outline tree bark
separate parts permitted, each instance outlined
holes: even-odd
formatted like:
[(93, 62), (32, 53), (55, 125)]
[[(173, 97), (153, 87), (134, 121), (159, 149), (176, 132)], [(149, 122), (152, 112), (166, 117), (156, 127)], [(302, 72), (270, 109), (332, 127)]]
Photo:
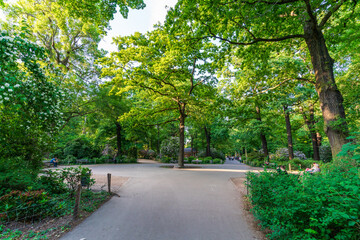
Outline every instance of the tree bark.
[(160, 141), (159, 126), (158, 124), (157, 126), (157, 153), (160, 157), (160, 142), (158, 141)]
[(289, 159), (290, 160), (292, 160), (294, 157), (293, 146), (292, 135), (291, 128), (290, 115), (288, 110), (288, 106), (286, 106), (284, 105), (283, 107), (285, 118), (287, 134), (288, 145)]
[(180, 144), (178, 160), (178, 167), (184, 167), (184, 152), (185, 134), (185, 120), (186, 116), (185, 111), (185, 103), (179, 103), (180, 116), (179, 119), (179, 144)]
[(318, 133), (316, 132), (315, 125), (314, 109), (313, 105), (310, 105), (309, 110), (309, 118), (307, 118), (306, 114), (302, 110), (303, 117), (306, 124), (310, 132), (313, 150), (313, 159), (316, 160), (320, 160), (319, 147), (319, 143), (317, 135)]
[(191, 156), (194, 156), (193, 147), (193, 145), (194, 141), (193, 143), (194, 138), (192, 134), (191, 137)]
[(319, 96), (320, 104), (324, 120), (325, 132), (328, 137), (331, 146), (332, 154), (335, 157), (341, 150), (342, 145), (347, 142), (346, 138), (348, 134), (347, 124), (345, 118), (345, 111), (343, 105), (343, 98), (335, 82), (333, 71), (333, 60), (330, 56), (322, 33), (315, 20), (309, 20), (305, 22), (304, 27), (305, 40), (309, 50), (316, 80), (316, 90)]
[[(121, 140), (121, 132), (122, 128), (120, 124), (121, 123), (115, 122), (116, 127), (116, 131), (117, 147), (118, 151), (117, 152), (116, 157), (119, 157), (121, 154), (122, 143)], [(116, 163), (116, 160), (115, 161)]]
[[(268, 157), (269, 153), (268, 154), (268, 149), (266, 137), (261, 129), (260, 134), (260, 138), (262, 143), (262, 147), (264, 154), (265, 157)], [(257, 105), (256, 107), (256, 111), (257, 115), (256, 119), (261, 122), (262, 121), (261, 118), (261, 114), (260, 109)]]
[(205, 126), (204, 126), (206, 141), (207, 145), (206, 146), (206, 157), (211, 156), (211, 146), (210, 148), (211, 140), (211, 133), (210, 129), (209, 129)]

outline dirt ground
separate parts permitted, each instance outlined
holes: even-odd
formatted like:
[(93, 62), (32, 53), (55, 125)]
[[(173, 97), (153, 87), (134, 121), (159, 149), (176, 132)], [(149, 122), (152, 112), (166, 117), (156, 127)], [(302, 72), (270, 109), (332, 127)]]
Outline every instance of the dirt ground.
[[(108, 184), (107, 175), (94, 175), (93, 173), (92, 178), (96, 179), (95, 180), (95, 184), (90, 188), (93, 190), (98, 191), (102, 190), (103, 191), (108, 191)], [(117, 176), (111, 176), (111, 192), (115, 193), (119, 192), (120, 189), (123, 184), (128, 181), (129, 178), (125, 177)]]
[(266, 231), (261, 230), (261, 228), (259, 225), (260, 221), (256, 220), (252, 213), (250, 211), (252, 207), (247, 197), (246, 198), (247, 192), (247, 188), (245, 183), (246, 179), (245, 177), (240, 177), (236, 178), (230, 178), (230, 179), (235, 186), (236, 188), (239, 192), (243, 200), (244, 216), (247, 222), (253, 229), (256, 233), (258, 238), (264, 240), (266, 240)]

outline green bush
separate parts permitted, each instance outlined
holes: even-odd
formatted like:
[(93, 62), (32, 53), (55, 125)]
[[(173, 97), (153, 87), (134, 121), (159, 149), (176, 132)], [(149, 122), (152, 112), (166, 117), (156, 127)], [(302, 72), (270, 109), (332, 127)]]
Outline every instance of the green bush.
[(223, 160), (218, 158), (216, 158), (212, 160), (213, 162), (213, 164), (222, 164), (223, 162)]
[(29, 163), (20, 158), (13, 158), (9, 159), (0, 159), (0, 196), (6, 194), (13, 190), (25, 191), (28, 187), (33, 185), (38, 175), (38, 171), (34, 170), (29, 167)]
[(292, 174), (284, 175), (280, 175), (273, 172), (263, 172), (258, 174), (252, 173), (247, 173), (247, 180), (250, 192), (249, 198), (253, 206), (252, 210), (254, 214), (261, 222), (262, 226), (271, 230), (271, 233), (267, 236), (271, 239), (360, 239), (360, 232), (358, 227), (360, 223), (360, 200), (359, 202), (360, 189), (359, 185), (360, 179), (360, 171), (358, 167), (350, 164), (345, 164), (342, 167), (330, 165), (327, 168), (324, 166), (321, 173), (312, 175), (306, 174), (300, 177)]
[(319, 151), (320, 159), (324, 162), (330, 162), (332, 159), (332, 154), (330, 145), (323, 145), (319, 147)]
[(163, 163), (170, 163), (171, 158), (167, 157), (162, 157), (160, 161)]
[(33, 191), (29, 190), (25, 192), (16, 190), (11, 192), (0, 197), (0, 215), (0, 220), (5, 221), (13, 220), (24, 221), (31, 219), (32, 220), (42, 217), (46, 216), (51, 215), (51, 210), (54, 205), (54, 201), (50, 201), (50, 196), (43, 190)]
[(202, 161), (201, 164), (210, 164), (212, 160), (212, 157), (206, 157), (202, 160), (200, 161)]
[(65, 159), (64, 160), (60, 160), (61, 165), (62, 163), (65, 164), (75, 164), (77, 159), (77, 158), (72, 155), (67, 155)]
[(73, 156), (77, 159), (91, 158), (100, 156), (100, 149), (93, 145), (89, 139), (83, 136), (82, 136), (67, 143), (63, 151), (64, 151), (64, 156), (72, 155)]
[(192, 156), (189, 156), (188, 158), (189, 162), (190, 162), (196, 158)]
[(179, 151), (179, 138), (177, 137), (170, 137), (170, 139), (166, 140), (164, 140), (161, 144), (161, 154), (169, 157), (176, 158), (178, 157)]

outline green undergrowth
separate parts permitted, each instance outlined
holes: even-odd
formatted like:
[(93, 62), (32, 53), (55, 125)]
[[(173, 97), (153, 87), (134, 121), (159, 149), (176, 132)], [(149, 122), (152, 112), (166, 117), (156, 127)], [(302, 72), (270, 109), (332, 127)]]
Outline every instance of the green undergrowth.
[(330, 164), (324, 167), (321, 173), (312, 175), (306, 173), (302, 176), (289, 174), (278, 174), (272, 171), (266, 171), (259, 174), (253, 173), (247, 173), (247, 181), (249, 189), (249, 198), (253, 207), (252, 211), (257, 219), (261, 220), (261, 226), (272, 231), (268, 236), (271, 239), (345, 239), (360, 239), (360, 171), (357, 163), (353, 161), (345, 161), (335, 164)]

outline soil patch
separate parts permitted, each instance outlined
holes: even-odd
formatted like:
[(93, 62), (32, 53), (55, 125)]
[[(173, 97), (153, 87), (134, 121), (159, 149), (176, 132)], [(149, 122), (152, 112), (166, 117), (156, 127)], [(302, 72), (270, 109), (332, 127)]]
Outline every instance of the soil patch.
[(253, 229), (256, 234), (258, 239), (264, 240), (268, 239), (266, 237), (267, 232), (262, 230), (261, 229), (260, 225), (260, 221), (255, 219), (254, 215), (249, 211), (253, 208), (247, 196), (248, 192), (247, 191), (246, 182), (246, 178), (244, 177), (239, 177), (237, 178), (230, 178), (230, 179), (240, 194), (242, 199), (243, 205), (243, 215), (247, 222), (249, 226)]

